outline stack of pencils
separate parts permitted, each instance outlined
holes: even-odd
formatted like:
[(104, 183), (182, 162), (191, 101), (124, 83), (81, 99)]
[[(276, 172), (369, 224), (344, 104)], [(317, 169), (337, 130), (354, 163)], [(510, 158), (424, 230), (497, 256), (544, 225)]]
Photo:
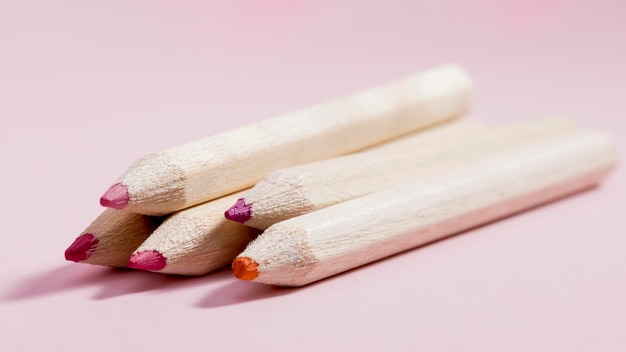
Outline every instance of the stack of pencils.
[(391, 83), (152, 154), (137, 161), (107, 190), (99, 202), (107, 208), (64, 252), (69, 261), (183, 275), (202, 275), (231, 264), (238, 279), (284, 286), (301, 286), (530, 208), (598, 184), (616, 164), (615, 146), (606, 134), (577, 128), (569, 119), (543, 118), (497, 127), (461, 117), (469, 109), (473, 87), (471, 77), (457, 65), (444, 65)]

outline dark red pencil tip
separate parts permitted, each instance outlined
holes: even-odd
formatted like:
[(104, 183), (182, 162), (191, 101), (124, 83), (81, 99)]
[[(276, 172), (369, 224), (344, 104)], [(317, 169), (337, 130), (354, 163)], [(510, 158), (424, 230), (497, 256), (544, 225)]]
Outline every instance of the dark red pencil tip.
[(136, 252), (132, 254), (127, 264), (127, 267), (136, 269), (152, 271), (157, 271), (163, 269), (166, 265), (166, 258), (162, 254), (155, 250), (146, 250), (144, 251)]
[(120, 183), (117, 183), (109, 188), (105, 193), (100, 199), (100, 203), (102, 206), (117, 209), (123, 209), (129, 202), (130, 198), (128, 192), (127, 186)]
[(235, 204), (225, 211), (225, 217), (229, 220), (238, 222), (242, 224), (250, 220), (252, 213), (252, 204), (246, 204), (243, 198), (239, 198)]
[(66, 260), (70, 261), (79, 262), (85, 260), (91, 256), (95, 250), (98, 244), (98, 239), (92, 234), (87, 233), (80, 236), (67, 248), (65, 252), (65, 256)]

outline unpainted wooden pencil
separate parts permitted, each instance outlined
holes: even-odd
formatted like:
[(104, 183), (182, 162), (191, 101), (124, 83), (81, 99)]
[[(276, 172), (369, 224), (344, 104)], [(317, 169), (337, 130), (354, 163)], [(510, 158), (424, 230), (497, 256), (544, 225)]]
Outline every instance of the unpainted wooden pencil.
[(202, 275), (223, 267), (229, 265), (232, 261), (260, 231), (223, 219), (223, 209), (243, 194), (241, 192), (236, 194), (227, 196), (180, 211), (169, 216), (133, 253), (128, 261), (128, 267), (138, 269), (171, 274), (188, 275)]
[(124, 267), (133, 251), (155, 230), (162, 220), (161, 218), (141, 215), (113, 209), (108, 209), (103, 212), (83, 231), (65, 251), (66, 260), (83, 263), (117, 267)]
[(301, 286), (377, 260), (394, 254), (524, 210), (595, 185), (609, 172), (616, 162), (615, 149), (609, 137), (603, 134), (586, 131), (576, 133), (526, 147), (482, 162), (463, 170), (430, 180), (417, 182), (352, 200), (281, 222), (270, 227), (247, 247), (234, 261), (233, 270), (236, 277), (244, 280), (284, 286)]
[(545, 118), (526, 121), (490, 129), (471, 120), (462, 120), (437, 127), (361, 152), (274, 171), (260, 181), (230, 208), (225, 213), (226, 218), (255, 228), (266, 229), (274, 223), (398, 185), (443, 173), (454, 168), (459, 168), (524, 145), (572, 132), (575, 128), (574, 122), (561, 118)]
[(356, 151), (461, 115), (468, 109), (472, 91), (472, 82), (466, 72), (456, 65), (444, 65), (404, 79), (355, 93), (351, 95), (195, 141), (146, 156), (133, 164), (100, 199), (103, 206), (150, 215), (163, 215), (179, 210), (250, 187), (270, 171), (280, 168), (323, 159)]

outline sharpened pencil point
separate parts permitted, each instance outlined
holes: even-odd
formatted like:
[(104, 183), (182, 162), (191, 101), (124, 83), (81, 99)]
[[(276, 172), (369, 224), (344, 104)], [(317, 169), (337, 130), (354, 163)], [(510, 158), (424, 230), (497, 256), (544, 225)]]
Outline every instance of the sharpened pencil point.
[(66, 260), (70, 261), (79, 262), (85, 260), (91, 256), (95, 250), (98, 244), (98, 239), (92, 234), (87, 233), (80, 236), (67, 248), (65, 252), (65, 256)]
[(252, 212), (252, 204), (246, 204), (243, 198), (239, 198), (235, 204), (228, 209), (225, 213), (225, 217), (229, 220), (238, 222), (242, 224), (250, 220)]
[(248, 257), (239, 257), (234, 260), (232, 267), (235, 277), (242, 280), (251, 281), (255, 279), (259, 275), (257, 270), (258, 264), (254, 260)]
[(128, 204), (130, 199), (129, 196), (127, 186), (120, 183), (117, 183), (109, 188), (105, 193), (100, 199), (100, 203), (102, 206), (117, 209), (123, 209)]
[(127, 267), (136, 269), (152, 271), (157, 271), (163, 269), (166, 265), (167, 262), (165, 257), (159, 252), (155, 250), (146, 250), (144, 251), (136, 252), (132, 254), (127, 264)]

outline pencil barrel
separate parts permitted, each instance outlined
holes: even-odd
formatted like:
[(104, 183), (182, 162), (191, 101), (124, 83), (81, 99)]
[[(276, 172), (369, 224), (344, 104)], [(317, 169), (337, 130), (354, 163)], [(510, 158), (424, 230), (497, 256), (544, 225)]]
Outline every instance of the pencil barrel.
[[(223, 267), (229, 265), (232, 261), (260, 231), (226, 220), (223, 215), (223, 211), (226, 206), (243, 194), (237, 193), (195, 206), (175, 213), (170, 216), (142, 243), (135, 250), (133, 255), (141, 257), (141, 253), (148, 253), (159, 256), (161, 264), (156, 266), (152, 265), (141, 269), (162, 273), (182, 275), (202, 275)], [(134, 265), (141, 266), (141, 262)]]
[(311, 107), (222, 133), (149, 155), (139, 160), (126, 171), (109, 191), (122, 189), (128, 192), (114, 199), (105, 199), (104, 204), (113, 204), (133, 212), (150, 215), (163, 215), (247, 188), (275, 169), (323, 159), (356, 151), (461, 115), (468, 109), (473, 88), (471, 78), (457, 65), (444, 65), (398, 81), (376, 87)]
[(277, 222), (405, 183), (441, 174), (526, 145), (573, 132), (576, 126), (569, 120), (560, 118), (543, 118), (492, 128), (465, 120), (451, 122), (362, 152), (274, 171), (259, 182), (243, 197), (243, 202), (252, 209), (250, 218), (244, 224), (261, 229), (265, 229)]
[(246, 248), (238, 258), (251, 259), (258, 265), (255, 269), (257, 274), (253, 281), (284, 286), (301, 286), (371, 262), (457, 233), (471, 228), (559, 198), (595, 185), (609, 172), (616, 162), (615, 150), (610, 138), (602, 134), (586, 131), (576, 133), (526, 147), (498, 156), (436, 179), (424, 180), (349, 201), (275, 224)]
[(117, 267), (125, 267), (130, 256), (133, 252), (158, 226), (162, 222), (162, 218), (148, 216), (112, 209), (106, 209), (83, 231), (66, 251), (65, 255), (67, 260), (89, 264)]

